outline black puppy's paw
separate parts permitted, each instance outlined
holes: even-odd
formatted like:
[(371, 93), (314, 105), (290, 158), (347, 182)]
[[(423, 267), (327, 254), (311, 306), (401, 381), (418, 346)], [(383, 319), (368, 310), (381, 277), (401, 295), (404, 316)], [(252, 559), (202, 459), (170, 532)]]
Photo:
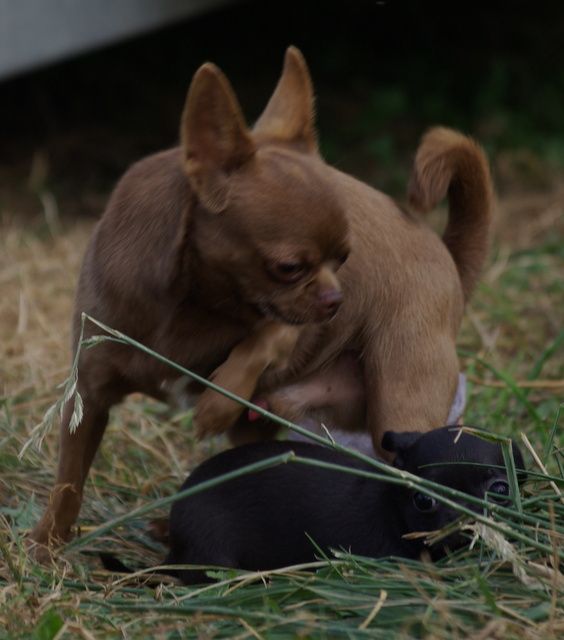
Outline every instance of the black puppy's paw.
[(114, 573), (123, 573), (128, 574), (133, 573), (133, 570), (128, 567), (112, 554), (105, 552), (100, 552), (99, 557), (105, 570)]

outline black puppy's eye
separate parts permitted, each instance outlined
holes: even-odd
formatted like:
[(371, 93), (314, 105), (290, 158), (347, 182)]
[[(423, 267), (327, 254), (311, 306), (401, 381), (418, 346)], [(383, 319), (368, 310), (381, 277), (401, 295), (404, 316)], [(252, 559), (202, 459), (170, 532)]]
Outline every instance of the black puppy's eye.
[(417, 510), (423, 512), (430, 513), (436, 510), (438, 505), (436, 499), (421, 492), (417, 492), (413, 494), (413, 503)]
[(499, 504), (508, 504), (510, 501), (510, 488), (508, 482), (501, 480), (497, 479), (492, 481), (489, 485), (486, 491), (486, 497), (491, 499), (495, 502)]
[(271, 267), (271, 271), (275, 278), (286, 283), (294, 283), (301, 279), (307, 270), (307, 266), (305, 263), (296, 261), (282, 261), (276, 263)]

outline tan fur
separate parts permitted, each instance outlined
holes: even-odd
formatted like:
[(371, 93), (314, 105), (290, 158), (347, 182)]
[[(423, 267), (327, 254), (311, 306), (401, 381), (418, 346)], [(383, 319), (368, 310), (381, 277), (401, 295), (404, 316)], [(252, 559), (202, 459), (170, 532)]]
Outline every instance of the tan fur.
[(181, 139), (184, 156), (184, 166), (194, 192), (198, 195), (200, 201), (209, 211), (219, 213), (227, 207), (229, 195), (228, 173), (243, 166), (255, 152), (255, 146), (246, 128), (245, 122), (236, 98), (225, 76), (214, 64), (206, 63), (198, 70), (194, 77), (191, 90), (188, 95), (181, 123)]
[(409, 187), (409, 198), (411, 206), (423, 212), (427, 212), (436, 206), (448, 193), (450, 210), (449, 221), (442, 239), (453, 257), (458, 270), (466, 300), (470, 297), (478, 278), (487, 253), (493, 191), (486, 157), (482, 149), (471, 139), (457, 132), (444, 128), (434, 128), (425, 135), (418, 150)]
[[(260, 377), (268, 367), (277, 370), (287, 367), (299, 335), (299, 327), (267, 321), (263, 327), (258, 328), (247, 338), (234, 347), (227, 359), (208, 378), (217, 385), (228, 390), (245, 399), (250, 399), (255, 391)], [(243, 411), (240, 404), (213, 390), (208, 388), (202, 394), (197, 403), (193, 421), (199, 435), (204, 436), (222, 432), (234, 424)]]
[[(312, 84), (306, 64), (300, 52), (295, 47), (290, 47), (287, 52), (283, 71), (279, 82), (266, 108), (253, 127), (253, 136), (259, 143), (266, 141), (271, 143), (276, 142), (284, 144), (291, 143), (300, 147), (308, 153), (317, 153), (317, 139), (314, 121), (314, 96)], [(302, 99), (295, 98), (302, 95)]]
[[(368, 430), (378, 451), (384, 430), (429, 429), (444, 424), (456, 386), (458, 370), (455, 339), (463, 311), (464, 292), (470, 292), (485, 255), (490, 201), (488, 167), (479, 149), (460, 134), (440, 130), (424, 139), (415, 164), (412, 199), (426, 209), (448, 190), (450, 203), (449, 224), (444, 243), (420, 221), (403, 213), (389, 197), (325, 164), (318, 155), (313, 124), (313, 93), (307, 68), (299, 51), (289, 48), (280, 82), (254, 130), (247, 129), (230, 84), (216, 67), (207, 63), (198, 71), (191, 84), (182, 121), (180, 147), (153, 155), (132, 166), (117, 185), (87, 250), (78, 287), (74, 322), (76, 342), (82, 310), (198, 373), (210, 377), (248, 398), (256, 391), (269, 397), (293, 384), (292, 404), (302, 413), (314, 412), (338, 423), (355, 414), (354, 423), (340, 426)], [(141, 391), (159, 398), (176, 373), (140, 352), (111, 342), (80, 353), (78, 389), (84, 399), (84, 418), (75, 435), (68, 430), (72, 401), (65, 409), (61, 427), (58, 475), (48, 508), (31, 535), (39, 543), (68, 539), (80, 508), (83, 485), (106, 426), (109, 408), (130, 392)], [(230, 429), (234, 441), (262, 437), (263, 431), (235, 421), (241, 409), (206, 390), (195, 411), (200, 434)], [(345, 399), (327, 391), (344, 375), (347, 379)], [(355, 412), (347, 412), (346, 397), (356, 403)]]
[[(399, 227), (382, 212), (367, 226), (370, 214), (361, 204), (350, 208), (349, 212), (360, 213), (357, 230), (354, 215), (352, 232), (353, 262), (360, 251), (363, 258), (367, 257), (371, 247), (378, 248), (378, 256), (364, 264), (369, 266), (354, 284), (357, 301), (352, 304), (349, 296), (336, 321), (337, 343), (343, 347), (359, 349), (361, 357), (351, 358), (350, 352), (321, 366), (301, 379), (263, 394), (271, 411), (293, 421), (313, 421), (332, 427), (354, 431), (368, 426), (374, 437), (375, 450), (386, 456), (379, 448), (379, 439), (385, 427), (374, 430), (375, 425), (386, 425), (397, 430), (408, 428), (423, 429), (425, 424), (437, 426), (446, 419), (445, 398), (452, 398), (454, 391), (454, 371), (458, 367), (454, 349), (454, 340), (462, 312), (460, 288), (466, 301), (473, 291), (487, 254), (492, 211), (493, 190), (487, 160), (483, 151), (473, 140), (453, 130), (437, 127), (425, 133), (417, 152), (409, 187), (409, 203), (420, 212), (429, 212), (448, 194), (450, 216), (442, 239), (456, 266), (460, 282), (456, 281), (447, 257), (426, 228), (410, 229), (410, 239), (403, 244)], [(357, 346), (347, 335), (347, 328), (355, 325), (354, 318), (344, 315), (350, 307), (359, 314), (363, 302), (369, 301), (367, 312), (376, 321), (378, 312), (373, 303), (375, 299), (389, 303), (389, 314), (380, 309), (382, 322), (377, 335), (370, 335), (369, 323), (363, 328), (369, 339)], [(366, 346), (375, 346), (374, 366), (368, 368), (369, 382), (361, 386), (359, 381), (368, 360)], [(438, 316), (432, 329), (417, 317), (429, 319), (438, 313), (447, 314), (441, 321)], [(374, 201), (374, 214), (382, 207), (398, 211), (393, 204)], [(395, 289), (392, 293), (384, 279), (388, 274), (394, 278)], [(358, 184), (350, 185), (355, 198), (364, 188)], [(449, 297), (448, 306), (441, 298), (446, 292)], [(340, 175), (346, 184), (353, 179)], [(341, 276), (347, 282), (347, 268)], [(385, 237), (390, 231), (395, 235), (389, 239)], [(251, 432), (256, 432), (258, 425), (252, 425)], [(233, 434), (233, 440), (241, 440), (240, 436)], [(442, 367), (445, 376), (437, 375)], [(384, 370), (386, 379), (377, 373)]]

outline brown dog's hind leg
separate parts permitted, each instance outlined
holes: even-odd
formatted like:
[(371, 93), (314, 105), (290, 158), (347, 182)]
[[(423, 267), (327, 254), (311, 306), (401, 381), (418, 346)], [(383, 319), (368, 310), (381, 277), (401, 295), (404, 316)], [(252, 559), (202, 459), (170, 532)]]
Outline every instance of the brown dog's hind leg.
[(83, 394), (84, 410), (83, 418), (74, 433), (70, 432), (69, 427), (74, 405), (74, 396), (65, 406), (61, 423), (59, 446), (59, 459), (56, 482), (49, 496), (49, 502), (43, 516), (31, 533), (32, 541), (44, 545), (58, 544), (71, 539), (71, 529), (77, 519), (82, 501), (83, 487), (89, 470), (107, 425), (110, 406), (118, 400), (102, 401), (100, 397), (94, 399), (87, 394)]
[(390, 454), (384, 451), (381, 446), (382, 435), (387, 431), (427, 431), (445, 425), (458, 382), (459, 365), (453, 340), (445, 338), (441, 340), (414, 342), (412, 349), (398, 340), (395, 344), (387, 345), (385, 363), (381, 359), (381, 353), (366, 355), (366, 358), (375, 357), (372, 366), (365, 366), (367, 413), (368, 426), (373, 440), (375, 451), (385, 459), (390, 460)]

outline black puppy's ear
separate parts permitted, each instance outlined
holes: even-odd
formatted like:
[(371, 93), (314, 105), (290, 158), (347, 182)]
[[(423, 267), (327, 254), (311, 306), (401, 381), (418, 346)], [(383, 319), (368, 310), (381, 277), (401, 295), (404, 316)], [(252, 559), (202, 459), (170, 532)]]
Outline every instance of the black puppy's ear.
[(393, 452), (399, 452), (405, 450), (413, 445), (422, 435), (420, 432), (398, 432), (388, 431), (384, 433), (382, 441), (382, 446), (386, 451)]
[(399, 467), (403, 466), (403, 459), (402, 454), (409, 448), (416, 443), (421, 436), (421, 432), (398, 432), (388, 431), (384, 433), (382, 440), (382, 446), (385, 450), (396, 454), (394, 461), (394, 466)]

